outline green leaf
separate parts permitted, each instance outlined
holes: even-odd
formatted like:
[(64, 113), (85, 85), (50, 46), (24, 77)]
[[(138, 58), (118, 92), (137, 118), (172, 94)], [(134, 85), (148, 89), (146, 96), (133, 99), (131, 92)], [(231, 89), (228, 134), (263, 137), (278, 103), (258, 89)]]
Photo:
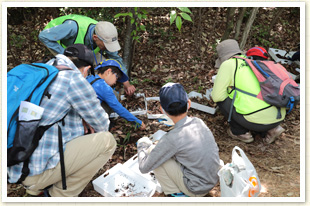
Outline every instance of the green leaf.
[(188, 21), (192, 22), (192, 20), (190, 16), (188, 14), (184, 13), (180, 13), (180, 14), (182, 17), (184, 19)]
[(144, 9), (141, 8), (140, 10), (143, 14), (147, 14), (148, 12)]
[(147, 30), (145, 29), (147, 28), (143, 25), (140, 25), (140, 29), (143, 31)]
[(135, 19), (133, 18), (131, 18), (131, 23), (132, 25), (135, 21)]
[(193, 13), (186, 7), (178, 7), (178, 9), (179, 9), (183, 12), (189, 13)]
[(141, 21), (142, 15), (142, 14), (138, 14), (138, 17)]
[(177, 16), (177, 13), (175, 11), (171, 11), (170, 16), (170, 25), (174, 22)]
[(182, 21), (181, 17), (179, 15), (176, 19), (176, 25), (179, 30), (180, 31), (181, 31)]
[(115, 15), (114, 18), (117, 18), (123, 16), (130, 16), (130, 14), (128, 13), (119, 13)]

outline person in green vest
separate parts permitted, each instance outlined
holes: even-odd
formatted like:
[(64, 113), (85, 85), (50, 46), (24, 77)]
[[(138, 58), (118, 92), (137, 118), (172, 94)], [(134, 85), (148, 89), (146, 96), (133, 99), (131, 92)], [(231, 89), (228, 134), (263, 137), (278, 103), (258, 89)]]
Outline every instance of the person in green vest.
[[(94, 63), (95, 66), (105, 59), (106, 57), (110, 59), (114, 59), (121, 63), (122, 67), (126, 74), (128, 74), (127, 70), (124, 65), (122, 58), (118, 54), (118, 52), (121, 48), (118, 41), (118, 35), (116, 27), (112, 23), (105, 21), (97, 21), (88, 17), (74, 14), (69, 14), (71, 15), (62, 16), (52, 20), (46, 26), (43, 31), (40, 32), (39, 37), (40, 41), (51, 51), (53, 55), (60, 54), (64, 53), (65, 48), (73, 44), (83, 44), (93, 51), (94, 57), (95, 58)], [(136, 88), (127, 81), (123, 83), (126, 94), (131, 95), (135, 92)]]
[[(279, 137), (284, 130), (279, 124), (284, 120), (286, 113), (286, 108), (280, 108), (281, 117), (278, 116), (278, 108), (270, 105), (264, 101), (246, 94), (230, 89), (235, 86), (240, 89), (257, 95), (260, 91), (259, 82), (250, 68), (242, 59), (232, 58), (235, 56), (239, 56), (246, 57), (240, 49), (237, 41), (232, 39), (228, 39), (221, 42), (217, 47), (218, 58), (214, 67), (219, 68), (211, 95), (214, 102), (216, 102), (224, 116), (228, 119), (230, 127), (227, 131), (229, 136), (246, 143), (254, 142), (254, 138), (251, 133), (252, 132), (260, 133), (265, 143), (269, 144), (275, 141), (276, 138)], [(232, 106), (232, 99), (236, 91), (236, 98)]]

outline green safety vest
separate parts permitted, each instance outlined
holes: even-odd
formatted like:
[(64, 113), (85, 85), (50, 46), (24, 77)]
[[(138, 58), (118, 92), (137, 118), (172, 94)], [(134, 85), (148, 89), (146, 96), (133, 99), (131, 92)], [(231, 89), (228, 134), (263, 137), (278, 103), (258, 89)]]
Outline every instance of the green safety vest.
[[(59, 25), (63, 24), (64, 22), (68, 20), (72, 20), (76, 22), (78, 26), (78, 32), (76, 37), (74, 41), (74, 44), (84, 44), (85, 46), (85, 39), (90, 37), (88, 37), (86, 36), (91, 25), (96, 25), (98, 21), (95, 20), (85, 16), (73, 14), (69, 14), (71, 15), (62, 16), (50, 21), (44, 29), (44, 30)], [(56, 42), (58, 42), (63, 48), (65, 48), (70, 45), (64, 45), (62, 41), (60, 40)], [(100, 51), (99, 47), (98, 47), (93, 51), (96, 53), (98, 53)]]
[[(257, 95), (261, 91), (259, 83), (255, 75), (252, 71), (249, 66), (246, 65), (245, 61), (241, 59), (237, 59), (238, 65), (236, 69), (234, 77), (235, 87), (244, 91)], [(244, 93), (236, 90), (232, 90), (228, 88), (228, 93), (230, 98), (233, 99), (235, 93), (236, 91), (236, 94), (234, 104), (235, 109), (236, 107), (236, 112), (243, 115), (255, 113), (256, 112), (270, 107), (271, 105), (262, 100)], [(236, 60), (234, 57), (233, 60), (236, 64)]]

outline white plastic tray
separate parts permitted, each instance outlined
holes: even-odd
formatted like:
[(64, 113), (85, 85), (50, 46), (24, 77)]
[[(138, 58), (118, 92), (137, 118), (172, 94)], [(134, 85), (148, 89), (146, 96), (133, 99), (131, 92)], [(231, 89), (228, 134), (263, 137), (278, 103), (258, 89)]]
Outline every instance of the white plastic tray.
[(154, 194), (156, 189), (156, 185), (153, 181), (149, 181), (149, 180), (140, 175), (139, 175), (129, 168), (119, 163), (109, 170), (97, 178), (92, 182), (95, 190), (102, 195), (106, 197), (150, 197)]
[[(291, 51), (287, 53), (287, 51), (273, 48), (269, 48), (268, 52), (271, 57), (272, 57), (275, 62), (278, 62), (282, 64), (289, 64), (289, 66), (292, 62), (292, 61), (285, 59), (280, 58), (276, 56), (278, 54), (284, 57), (292, 57), (296, 51)], [(299, 61), (295, 61), (296, 62), (299, 66)]]

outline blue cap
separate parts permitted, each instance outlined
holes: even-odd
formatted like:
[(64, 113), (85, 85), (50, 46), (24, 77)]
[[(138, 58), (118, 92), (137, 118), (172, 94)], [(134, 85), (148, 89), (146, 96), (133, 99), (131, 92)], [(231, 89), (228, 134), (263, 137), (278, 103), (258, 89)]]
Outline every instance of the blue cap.
[(179, 102), (180, 104), (180, 108), (185, 106), (187, 104), (188, 100), (188, 96), (184, 88), (181, 84), (177, 83), (167, 83), (160, 89), (159, 93), (160, 99), (160, 103), (163, 109), (168, 112), (172, 110), (179, 109), (177, 108), (169, 108), (172, 103), (176, 103)]
[(123, 70), (121, 64), (117, 61), (113, 59), (106, 59), (99, 63), (99, 65), (94, 69), (96, 70), (102, 67), (114, 66), (118, 68), (119, 68), (119, 69), (122, 73), (123, 74), (121, 78), (117, 80), (117, 81), (122, 83), (128, 81), (129, 79), (125, 72)]

